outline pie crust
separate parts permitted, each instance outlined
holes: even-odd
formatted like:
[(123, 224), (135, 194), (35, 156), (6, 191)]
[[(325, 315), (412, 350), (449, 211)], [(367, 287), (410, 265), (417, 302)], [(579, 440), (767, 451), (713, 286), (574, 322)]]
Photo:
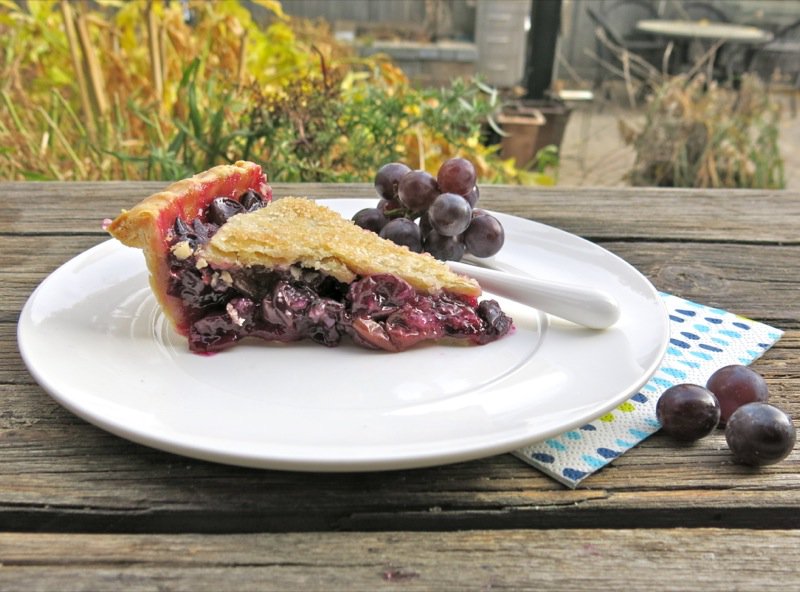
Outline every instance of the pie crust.
[[(107, 231), (124, 244), (144, 250), (153, 291), (166, 316), (194, 351), (218, 351), (249, 335), (282, 342), (307, 337), (331, 347), (344, 335), (350, 335), (361, 346), (400, 351), (420, 341), (461, 336), (483, 344), (505, 335), (513, 323), (493, 301), (477, 302), (482, 289), (474, 279), (452, 272), (448, 266), (426, 253), (415, 253), (345, 219), (332, 210), (307, 198), (287, 197), (272, 201), (272, 191), (259, 165), (241, 161), (231, 165), (219, 166), (176, 183), (145, 199), (107, 224)], [(239, 212), (219, 220), (212, 215), (226, 200), (214, 201), (220, 198), (232, 199)], [(245, 212), (243, 194), (257, 192), (256, 207)]]
[(163, 190), (147, 197), (129, 210), (124, 211), (106, 226), (107, 231), (125, 245), (142, 249), (149, 269), (151, 287), (164, 313), (182, 335), (186, 335), (188, 331), (188, 321), (180, 298), (169, 295), (170, 266), (166, 256), (172, 231), (177, 218), (192, 220), (200, 216), (216, 197), (237, 197), (249, 189), (257, 190), (267, 201), (271, 201), (272, 191), (260, 165), (251, 162), (239, 161), (233, 164), (217, 166), (192, 177), (175, 182)]

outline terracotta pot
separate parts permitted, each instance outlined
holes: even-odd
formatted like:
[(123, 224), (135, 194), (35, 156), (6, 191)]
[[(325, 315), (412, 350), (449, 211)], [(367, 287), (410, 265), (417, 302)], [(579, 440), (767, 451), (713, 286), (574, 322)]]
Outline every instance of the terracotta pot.
[(545, 117), (539, 110), (530, 108), (528, 109), (506, 109), (497, 116), (497, 122), (504, 132), (508, 135), (501, 138), (501, 145), (500, 154), (503, 159), (513, 158), (518, 168), (526, 168), (533, 163), (539, 144), (538, 140), (540, 131), (546, 123)]
[(497, 117), (497, 122), (508, 136), (502, 138), (500, 154), (503, 159), (514, 158), (517, 168), (528, 168), (535, 164), (535, 158), (538, 151), (549, 145), (560, 147), (571, 110), (562, 103), (554, 101), (523, 101), (507, 105)]

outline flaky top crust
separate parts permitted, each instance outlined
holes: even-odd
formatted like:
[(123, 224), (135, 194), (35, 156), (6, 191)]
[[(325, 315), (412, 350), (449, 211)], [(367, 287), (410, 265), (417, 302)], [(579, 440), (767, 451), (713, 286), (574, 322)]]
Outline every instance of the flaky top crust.
[(332, 210), (306, 198), (286, 197), (252, 213), (234, 216), (217, 231), (202, 251), (203, 258), (216, 267), (264, 266), (269, 267), (284, 267), (295, 264), (322, 271), (348, 284), (358, 277), (384, 273), (390, 273), (404, 279), (416, 289), (426, 293), (443, 291), (470, 296), (478, 296), (482, 290), (476, 281), (452, 272), (446, 265), (427, 254), (414, 253), (407, 248), (381, 238), (373, 232), (361, 228)]
[[(419, 254), (381, 238), (377, 234), (362, 229), (332, 210), (305, 198), (283, 198), (255, 212), (234, 216), (222, 226), (203, 249), (202, 256), (206, 261), (221, 268), (245, 266), (284, 267), (295, 264), (320, 270), (347, 284), (359, 276), (390, 273), (402, 278), (418, 290), (428, 293), (446, 291), (467, 296), (478, 296), (482, 290), (475, 280), (454, 273), (445, 265), (426, 254)], [(181, 334), (187, 334), (189, 328), (181, 300), (168, 294), (170, 275), (168, 251), (176, 218), (189, 222), (200, 216), (215, 197), (237, 197), (249, 189), (255, 189), (269, 201), (273, 193), (260, 166), (251, 162), (239, 161), (234, 164), (218, 166), (187, 179), (175, 182), (162, 191), (145, 198), (128, 211), (124, 211), (106, 226), (107, 231), (125, 245), (143, 249), (150, 275), (150, 284), (165, 314)]]

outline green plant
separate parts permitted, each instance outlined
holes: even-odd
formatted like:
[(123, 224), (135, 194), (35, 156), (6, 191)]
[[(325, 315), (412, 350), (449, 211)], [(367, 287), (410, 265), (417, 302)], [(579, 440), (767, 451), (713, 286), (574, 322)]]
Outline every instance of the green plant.
[[(479, 142), (481, 124), (494, 110), (493, 102), (478, 83), (457, 80), (451, 86), (440, 89), (415, 89), (406, 84), (398, 85), (366, 71), (350, 72), (338, 81), (330, 73), (321, 79), (299, 81), (284, 88), (282, 94), (253, 98), (245, 123), (254, 133), (249, 138), (245, 154), (269, 162), (273, 178), (288, 181), (308, 180), (321, 181), (368, 181), (382, 164), (394, 161), (405, 161), (413, 167), (436, 171), (443, 161), (458, 153), (467, 154), (484, 176), (495, 174), (489, 161), (497, 158)], [(371, 84), (357, 84), (359, 80), (368, 78)]]
[(445, 159), (458, 154), (475, 162), (483, 182), (526, 182), (531, 181), (480, 142), (480, 128), (495, 108), (496, 92), (474, 81), (457, 81), (444, 89), (417, 89), (384, 57), (359, 58), (352, 49), (338, 42), (325, 24), (286, 17), (278, 0), (253, 0), (269, 12), (266, 24), (258, 23), (239, 0), (212, 2), (189, 0), (192, 19), (186, 19), (183, 2), (98, 0), (93, 3), (31, 2), (19, 5), (9, 0), (0, 1), (0, 177), (15, 179), (176, 179), (216, 164), (247, 158), (262, 163), (276, 181), (370, 181), (380, 163), (401, 159), (418, 168), (436, 169)]

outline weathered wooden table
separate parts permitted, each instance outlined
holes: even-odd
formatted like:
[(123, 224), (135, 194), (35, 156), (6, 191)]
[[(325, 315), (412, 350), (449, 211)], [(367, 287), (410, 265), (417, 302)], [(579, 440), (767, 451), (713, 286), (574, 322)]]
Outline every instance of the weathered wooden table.
[[(733, 464), (720, 432), (689, 447), (678, 447), (658, 433), (570, 491), (510, 455), (436, 468), (365, 474), (305, 474), (240, 468), (192, 460), (133, 444), (83, 422), (55, 403), (31, 378), (17, 352), (16, 325), (21, 306), (38, 283), (69, 258), (106, 239), (99, 222), (164, 184), (119, 182), (111, 183), (0, 183), (0, 365), (0, 590), (348, 590), (645, 589), (794, 589), (800, 584), (800, 451), (774, 466), (756, 470)], [(540, 221), (593, 240), (631, 262), (661, 290), (738, 313), (786, 330), (784, 338), (753, 366), (769, 381), (773, 402), (800, 418), (800, 194), (787, 192), (666, 190), (536, 190), (514, 187), (484, 187), (483, 206)], [(274, 185), (276, 195), (373, 197), (371, 186)]]

